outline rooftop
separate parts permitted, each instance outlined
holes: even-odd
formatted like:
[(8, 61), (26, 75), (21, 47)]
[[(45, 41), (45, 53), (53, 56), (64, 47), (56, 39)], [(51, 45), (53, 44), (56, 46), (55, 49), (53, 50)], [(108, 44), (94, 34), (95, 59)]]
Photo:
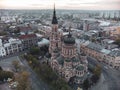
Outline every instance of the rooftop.
[(29, 34), (25, 35), (22, 35), (18, 38), (22, 39), (26, 39), (33, 38), (37, 37), (36, 34)]
[(86, 46), (88, 46), (88, 48), (90, 48), (96, 51), (99, 51), (103, 49), (104, 48), (100, 45), (95, 43), (90, 43)]
[(111, 51), (106, 49), (102, 49), (101, 52), (105, 54), (109, 54)]

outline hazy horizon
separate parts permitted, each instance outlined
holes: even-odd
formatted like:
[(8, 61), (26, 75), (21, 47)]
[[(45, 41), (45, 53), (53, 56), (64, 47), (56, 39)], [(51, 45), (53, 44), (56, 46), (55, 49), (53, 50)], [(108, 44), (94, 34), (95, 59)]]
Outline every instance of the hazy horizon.
[(14, 9), (12, 10), (20, 9), (29, 10), (27, 9), (31, 10), (30, 9), (36, 10), (45, 9), (53, 9), (53, 5), (55, 1), (56, 7), (57, 9), (70, 10), (120, 10), (120, 0), (111, 0), (107, 1), (103, 0), (0, 0), (0, 9)]

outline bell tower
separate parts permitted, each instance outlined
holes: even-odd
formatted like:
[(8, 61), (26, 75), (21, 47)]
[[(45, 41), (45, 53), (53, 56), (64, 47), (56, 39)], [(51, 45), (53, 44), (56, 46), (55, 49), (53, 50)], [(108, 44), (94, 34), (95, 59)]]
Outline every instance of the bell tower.
[(60, 34), (58, 30), (58, 23), (56, 15), (55, 4), (54, 5), (53, 15), (52, 22), (52, 30), (50, 34), (50, 39), (49, 52), (49, 53), (53, 54), (51, 53), (56, 49), (60, 49), (61, 47), (61, 39)]

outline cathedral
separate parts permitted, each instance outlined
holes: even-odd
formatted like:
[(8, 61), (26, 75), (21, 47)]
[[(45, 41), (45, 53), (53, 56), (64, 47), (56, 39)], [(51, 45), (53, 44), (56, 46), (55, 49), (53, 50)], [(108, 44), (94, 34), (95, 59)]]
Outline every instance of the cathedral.
[(69, 82), (72, 77), (74, 79), (74, 83), (81, 84), (83, 82), (87, 75), (87, 69), (88, 63), (85, 55), (83, 54), (78, 55), (77, 50), (77, 46), (75, 40), (75, 39), (72, 35), (69, 29), (69, 33), (68, 35), (63, 37), (62, 34), (62, 32), (58, 30), (58, 23), (56, 15), (55, 5), (54, 7), (52, 22), (52, 30), (50, 34), (50, 39), (49, 52), (51, 55), (50, 64), (53, 70), (58, 74), (59, 74), (59, 76), (63, 78), (68, 82)]

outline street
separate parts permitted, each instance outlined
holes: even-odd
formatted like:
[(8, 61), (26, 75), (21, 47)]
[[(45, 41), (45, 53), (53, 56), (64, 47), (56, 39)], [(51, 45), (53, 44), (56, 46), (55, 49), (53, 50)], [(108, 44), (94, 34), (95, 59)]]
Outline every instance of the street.
[[(120, 72), (114, 69), (113, 69), (107, 65), (103, 63), (101, 63), (94, 59), (90, 57), (88, 57), (88, 60), (89, 64), (93, 65), (97, 65), (97, 64), (101, 65), (102, 71), (102, 76), (103, 74), (102, 79), (102, 81), (98, 82), (95, 86), (94, 88), (94, 86), (90, 89), (93, 90), (97, 90), (95, 89), (100, 90), (120, 90), (120, 77), (119, 79), (120, 75)], [(99, 87), (100, 85), (102, 88), (102, 89)]]
[(35, 90), (49, 90), (49, 89), (48, 85), (43, 82), (37, 75), (29, 66), (26, 61), (27, 60), (22, 60), (22, 58), (20, 58), (20, 60), (24, 65), (27, 71), (30, 72), (30, 76), (32, 84), (32, 89)]

